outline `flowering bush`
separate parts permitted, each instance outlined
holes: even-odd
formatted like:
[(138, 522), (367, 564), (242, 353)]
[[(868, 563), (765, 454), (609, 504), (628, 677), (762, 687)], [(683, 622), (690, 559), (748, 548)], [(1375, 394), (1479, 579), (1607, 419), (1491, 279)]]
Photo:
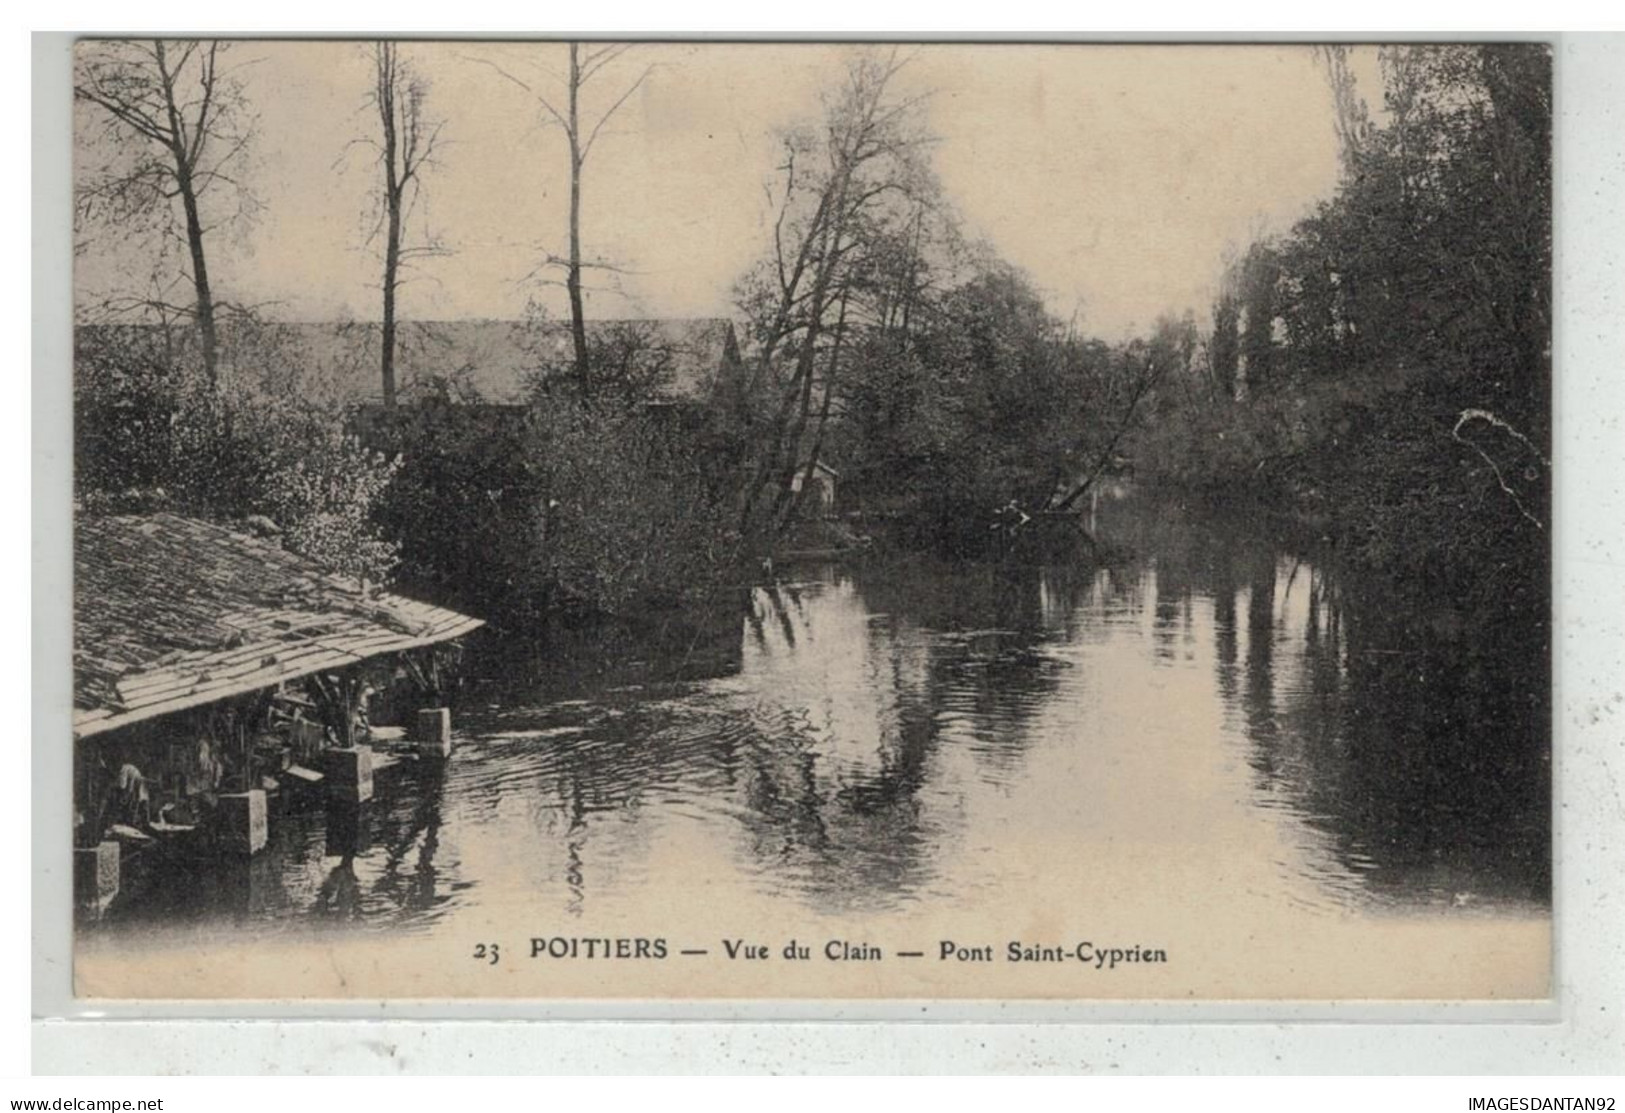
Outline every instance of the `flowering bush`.
[(399, 561), (400, 543), (380, 537), (371, 519), (374, 510), (399, 469), (401, 461), (366, 451), (351, 438), (331, 435), (292, 460), (284, 460), (266, 474), (260, 502), (269, 516), (283, 527), (286, 546), (341, 573), (374, 582), (385, 582)]
[(347, 575), (382, 583), (398, 563), (398, 545), (379, 534), (373, 512), (398, 469), (398, 462), (364, 450), (345, 434), (342, 407), (298, 386), (298, 379), (268, 372), (298, 356), (272, 344), (273, 332), (260, 333), (262, 343), (234, 353), (238, 366), (265, 365), (268, 373), (238, 376), (214, 389), (202, 376), (189, 331), (125, 326), (79, 330), (75, 353), (76, 493), (85, 510), (128, 511), (164, 509), (217, 520), (266, 515), (280, 527), (285, 546)]

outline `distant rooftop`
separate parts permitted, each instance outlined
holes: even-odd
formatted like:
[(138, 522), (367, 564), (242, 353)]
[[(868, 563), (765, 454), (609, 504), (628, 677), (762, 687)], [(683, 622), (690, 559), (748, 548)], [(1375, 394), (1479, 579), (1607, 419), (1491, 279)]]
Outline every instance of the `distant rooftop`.
[[(446, 386), (456, 394), (498, 404), (526, 401), (541, 369), (565, 372), (574, 355), (569, 321), (536, 322), (484, 319), (436, 321), (402, 321), (397, 332), (396, 376), (400, 398), (408, 401)], [(586, 322), (589, 344), (602, 348), (635, 349), (639, 360), (657, 370), (656, 396), (675, 403), (707, 401), (722, 370), (740, 357), (734, 324), (726, 318), (596, 319)], [(250, 326), (281, 349), (277, 354), (347, 400), (381, 400), (379, 361), (381, 326), (378, 322), (270, 322)], [(222, 323), (222, 350), (226, 367), (249, 358), (234, 351), (249, 331), (241, 325)], [(80, 329), (114, 336), (120, 328), (155, 331), (147, 326), (92, 325)]]

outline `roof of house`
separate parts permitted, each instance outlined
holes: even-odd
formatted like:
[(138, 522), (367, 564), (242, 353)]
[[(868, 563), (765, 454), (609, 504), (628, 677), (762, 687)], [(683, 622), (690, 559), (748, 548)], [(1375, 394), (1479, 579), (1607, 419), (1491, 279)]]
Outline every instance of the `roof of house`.
[(347, 667), (368, 658), (456, 638), (482, 625), (480, 620), (364, 586), (264, 540), (212, 523), (166, 514), (80, 518), (75, 527), (74, 734), (82, 737), (271, 686), (317, 672)]
[[(397, 333), (396, 380), (403, 401), (444, 387), (494, 403), (526, 402), (538, 373), (545, 365), (563, 371), (574, 357), (569, 321), (534, 322), (492, 319), (401, 322)], [(375, 401), (381, 398), (379, 359), (382, 326), (376, 322), (224, 322), (220, 345), (227, 370), (238, 364), (244, 372), (262, 371), (263, 351), (270, 348), (281, 362), (297, 366), (304, 377), (348, 401)], [(657, 399), (669, 402), (704, 402), (710, 397), (720, 371), (730, 359), (738, 359), (738, 343), (733, 323), (725, 318), (670, 318), (666, 319), (607, 319), (586, 321), (589, 343), (637, 346), (641, 358), (658, 369)], [(132, 325), (83, 325), (83, 332), (111, 337), (120, 329), (155, 332), (155, 327)]]

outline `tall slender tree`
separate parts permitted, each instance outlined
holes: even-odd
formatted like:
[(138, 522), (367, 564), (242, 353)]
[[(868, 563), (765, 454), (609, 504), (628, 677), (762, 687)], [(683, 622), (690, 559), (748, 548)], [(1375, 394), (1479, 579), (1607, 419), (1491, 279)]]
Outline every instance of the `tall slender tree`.
[[(166, 234), (179, 238), (185, 245), (194, 302), (187, 310), (199, 329), (204, 370), (211, 388), (219, 386), (217, 316), (219, 304), (210, 276), (205, 240), (213, 230), (257, 204), (237, 174), (254, 132), (254, 120), (232, 68), (223, 64), (229, 45), (211, 41), (87, 41), (75, 51), (75, 100), (100, 110), (105, 130), (99, 138), (111, 155), (105, 165), (82, 173), (75, 197), (82, 216), (105, 215), (118, 220), (139, 212), (158, 213)], [(233, 190), (239, 199), (235, 209), (211, 209), (207, 201), (224, 187)]]
[(582, 96), (594, 79), (631, 48), (631, 44), (591, 44), (568, 42), (568, 69), (563, 78), (564, 94), (562, 111), (540, 81), (526, 81), (488, 59), (480, 59), (532, 97), (551, 122), (562, 128), (567, 142), (570, 183), (567, 253), (563, 256), (549, 254), (542, 265), (562, 269), (569, 304), (575, 375), (583, 397), (590, 393), (591, 375), (583, 295), (583, 271), (587, 266), (608, 267), (604, 262), (585, 263), (582, 248), (582, 193), (584, 169), (602, 130), (645, 81), (654, 67), (645, 66), (600, 113), (584, 109)]
[(1343, 43), (1329, 43), (1313, 46), (1314, 55), (1324, 74), (1333, 100), (1334, 116), (1334, 129), (1338, 139), (1340, 156), (1346, 173), (1356, 172), (1359, 158), (1370, 142), (1372, 127), (1367, 104), (1359, 93), (1358, 86), (1351, 64), (1351, 46)]
[(397, 321), (397, 294), (402, 281), (402, 268), (414, 257), (440, 253), (440, 247), (432, 242), (409, 246), (404, 243), (404, 225), (420, 192), (422, 172), (434, 159), (442, 122), (430, 120), (424, 111), (429, 82), (400, 56), (399, 44), (382, 40), (373, 46), (375, 84), (370, 96), (379, 118), (378, 162), (382, 172), (381, 189), (382, 199), (381, 224), (385, 237), (384, 265), (382, 285), (381, 374), (384, 406), (395, 406), (397, 390), (395, 366)]

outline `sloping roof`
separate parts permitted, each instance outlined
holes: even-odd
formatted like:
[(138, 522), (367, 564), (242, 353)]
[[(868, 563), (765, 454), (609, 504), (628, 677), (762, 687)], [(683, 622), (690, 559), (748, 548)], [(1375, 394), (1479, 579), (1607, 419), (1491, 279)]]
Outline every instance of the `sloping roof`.
[(350, 666), (370, 657), (452, 639), (483, 625), (480, 620), (384, 592), (370, 591), (268, 541), (174, 514), (82, 518), (75, 525), (74, 733), (79, 738), (262, 688), (319, 671)]
[[(407, 402), (442, 382), (493, 404), (527, 402), (533, 377), (545, 363), (562, 368), (574, 357), (568, 321), (532, 322), (492, 319), (401, 322), (397, 335), (396, 376), (400, 397)], [(262, 350), (271, 349), (280, 362), (298, 367), (301, 377), (346, 401), (378, 401), (381, 397), (379, 361), (381, 326), (376, 322), (284, 322), (243, 325), (228, 321), (221, 326), (222, 361), (229, 375), (261, 373)], [(656, 395), (669, 402), (708, 401), (719, 371), (739, 354), (734, 326), (727, 318), (597, 319), (586, 323), (590, 343), (608, 343), (619, 337), (635, 337), (647, 357), (653, 357), (665, 373)], [(81, 325), (79, 331), (107, 342), (121, 333), (157, 333), (154, 327), (123, 325)]]

